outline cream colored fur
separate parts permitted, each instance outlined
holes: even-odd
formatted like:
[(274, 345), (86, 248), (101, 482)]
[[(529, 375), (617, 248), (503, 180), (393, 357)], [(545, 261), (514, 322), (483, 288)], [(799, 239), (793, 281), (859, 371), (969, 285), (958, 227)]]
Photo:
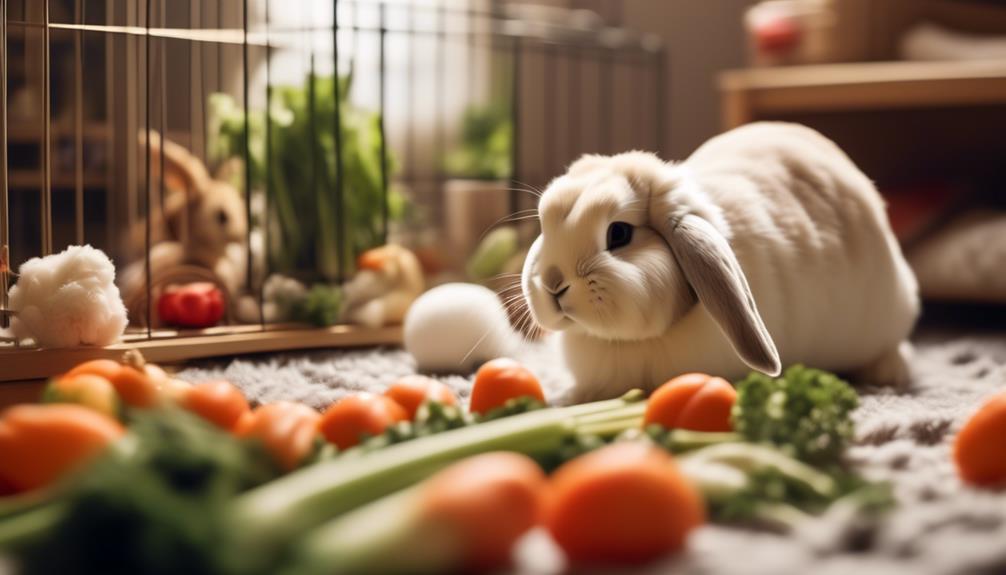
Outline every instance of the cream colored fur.
[[(747, 362), (766, 370), (799, 362), (833, 371), (852, 372), (876, 384), (903, 384), (908, 377), (906, 341), (919, 313), (916, 281), (890, 229), (882, 200), (872, 183), (835, 144), (813, 130), (793, 124), (759, 123), (739, 128), (710, 140), (681, 164), (664, 163), (651, 154), (632, 152), (611, 157), (586, 156), (548, 186), (538, 206), (543, 232), (528, 255), (522, 275), (522, 287), (533, 316), (544, 328), (558, 332), (567, 362), (577, 381), (576, 397), (581, 400), (613, 396), (636, 386), (651, 389), (678, 374), (697, 370), (737, 379), (751, 369), (737, 352), (748, 348)], [(684, 221), (712, 231), (707, 240), (734, 254), (705, 254), (705, 259), (728, 270), (730, 259), (739, 264), (736, 301), (703, 287), (697, 294), (691, 262), (682, 268), (694, 244), (676, 239)], [(706, 302), (715, 300), (740, 305), (750, 318), (740, 320), (742, 337), (728, 338), (723, 331), (734, 315), (714, 319)], [(612, 251), (605, 250), (605, 233), (612, 221), (625, 221), (636, 227), (631, 245)], [(554, 265), (570, 287), (558, 302), (544, 289), (543, 274)], [(754, 301), (743, 306), (743, 293), (748, 285)]]

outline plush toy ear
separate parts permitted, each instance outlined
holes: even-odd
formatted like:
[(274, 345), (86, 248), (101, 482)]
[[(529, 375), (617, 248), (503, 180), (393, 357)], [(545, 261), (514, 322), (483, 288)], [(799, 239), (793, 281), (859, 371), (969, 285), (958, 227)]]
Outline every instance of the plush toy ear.
[(745, 276), (726, 238), (710, 223), (698, 215), (688, 214), (675, 222), (669, 222), (663, 234), (686, 278), (699, 299), (719, 326), (743, 361), (752, 368), (774, 376), (782, 372), (779, 355), (774, 343), (760, 316)]

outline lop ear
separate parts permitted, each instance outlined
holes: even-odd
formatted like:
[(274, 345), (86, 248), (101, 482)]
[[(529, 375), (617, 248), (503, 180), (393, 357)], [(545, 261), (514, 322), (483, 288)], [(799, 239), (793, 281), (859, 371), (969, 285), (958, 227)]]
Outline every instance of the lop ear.
[(774, 376), (782, 371), (777, 349), (760, 316), (745, 276), (726, 238), (710, 223), (698, 215), (688, 214), (676, 222), (668, 222), (668, 228), (663, 234), (686, 277), (701, 302), (716, 322), (742, 360), (752, 368)]

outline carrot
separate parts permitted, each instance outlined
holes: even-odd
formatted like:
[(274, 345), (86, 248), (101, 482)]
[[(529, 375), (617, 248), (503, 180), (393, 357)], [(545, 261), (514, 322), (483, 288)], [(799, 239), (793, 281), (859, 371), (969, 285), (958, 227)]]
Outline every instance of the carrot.
[(281, 401), (271, 404), (263, 405), (241, 418), (236, 429), (236, 434), (242, 437), (258, 439), (262, 442), (268, 452), (284, 470), (289, 471), (299, 467), (310, 453), (313, 447), (321, 414), (306, 405), (287, 401)]
[(641, 443), (621, 442), (584, 455), (565, 464), (556, 471), (551, 479), (549, 496), (544, 513), (545, 526), (573, 563), (643, 563), (683, 549), (692, 530), (701, 525), (705, 520), (704, 504), (699, 494), (678, 469), (670, 455), (655, 447)]
[(383, 572), (441, 573), (446, 572), (495, 572), (510, 566), (513, 546), (519, 538), (537, 524), (547, 482), (540, 468), (527, 456), (506, 452), (492, 452), (471, 457), (447, 467), (417, 486), (381, 499), (342, 516), (314, 531), (298, 547), (291, 572), (329, 574)]
[(737, 397), (736, 391), (726, 380), (700, 373), (690, 373), (673, 378), (659, 387), (649, 398), (644, 418), (644, 426), (657, 423), (668, 429), (678, 428), (706, 432), (731, 432), (730, 414)]
[(364, 251), (357, 257), (357, 269), (364, 270), (381, 271), (392, 256), (392, 250), (387, 246), (381, 246)]
[(464, 550), (461, 562), (465, 572), (486, 572), (509, 566), (513, 544), (538, 522), (546, 483), (544, 474), (535, 462), (526, 456), (507, 452), (497, 452), (475, 456), (448, 467), (428, 480), (422, 489), (423, 513), (431, 523), (447, 525)]
[(93, 374), (84, 373), (73, 376), (52, 379), (43, 393), (43, 402), (48, 403), (69, 403), (81, 405), (90, 408), (111, 418), (117, 418), (120, 408), (118, 396), (112, 384), (106, 378)]
[(1006, 485), (1006, 392), (1001, 392), (988, 399), (965, 424), (956, 437), (953, 450), (953, 455), (960, 478), (973, 485), (993, 487)]
[(135, 407), (151, 407), (159, 403), (161, 398), (157, 387), (169, 378), (159, 367), (145, 362), (139, 352), (129, 351), (124, 356), (124, 364), (106, 359), (92, 360), (76, 366), (62, 377), (71, 377), (84, 374), (96, 375), (105, 379), (113, 386), (123, 403)]
[(233, 432), (242, 416), (250, 411), (249, 404), (239, 389), (229, 382), (219, 380), (199, 384), (184, 392), (180, 397), (179, 404), (186, 409), (198, 415), (222, 429)]
[(387, 397), (364, 392), (348, 396), (335, 403), (324, 412), (319, 423), (319, 429), (328, 441), (334, 444), (340, 449), (346, 449), (358, 444), (364, 435), (378, 435), (391, 425), (408, 419), (405, 409)]
[(531, 397), (544, 402), (545, 397), (537, 377), (517, 361), (507, 358), (498, 358), (483, 364), (478, 371), (473, 386), (470, 404), (470, 412), (484, 414), (493, 409), (503, 406), (508, 400), (520, 397)]
[(457, 405), (457, 399), (453, 392), (444, 384), (431, 378), (420, 375), (407, 375), (397, 380), (384, 392), (385, 396), (390, 398), (404, 408), (410, 420), (415, 419), (416, 412), (426, 400), (438, 402), (447, 405)]
[(19, 492), (40, 488), (48, 485), (85, 464), (126, 432), (117, 421), (92, 409), (78, 405), (68, 404), (26, 405), (9, 408), (0, 417), (0, 482)]
[(180, 402), (184, 397), (193, 387), (191, 383), (180, 379), (168, 377), (159, 387), (159, 392), (163, 401), (174, 403)]

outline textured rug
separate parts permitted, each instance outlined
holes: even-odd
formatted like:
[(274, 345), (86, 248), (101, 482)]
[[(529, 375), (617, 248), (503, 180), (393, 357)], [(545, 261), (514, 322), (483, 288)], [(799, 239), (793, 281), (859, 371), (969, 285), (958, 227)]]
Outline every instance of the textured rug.
[[(1006, 573), (1006, 492), (993, 493), (969, 489), (958, 482), (950, 457), (950, 445), (955, 432), (986, 396), (1006, 388), (1006, 334), (965, 335), (931, 332), (917, 338), (912, 387), (906, 390), (860, 388), (863, 403), (857, 413), (857, 444), (850, 452), (851, 461), (869, 478), (893, 481), (899, 506), (877, 525), (864, 525), (852, 520), (846, 510), (837, 507), (799, 533), (784, 535), (717, 526), (703, 527), (692, 539), (690, 553), (638, 572), (785, 574), (791, 573), (882, 574)], [(194, 381), (222, 377), (237, 383), (254, 401), (298, 400), (321, 409), (349, 392), (360, 390), (381, 391), (396, 378), (415, 371), (410, 356), (397, 348), (279, 354), (197, 364), (182, 371), (180, 377)], [(562, 403), (571, 380), (556, 350), (547, 344), (528, 345), (516, 356), (540, 377), (552, 402)], [(560, 573), (563, 563), (543, 535), (530, 535), (521, 549), (520, 571), (528, 573)], [(453, 376), (440, 378), (464, 398), (468, 397), (470, 377)]]

